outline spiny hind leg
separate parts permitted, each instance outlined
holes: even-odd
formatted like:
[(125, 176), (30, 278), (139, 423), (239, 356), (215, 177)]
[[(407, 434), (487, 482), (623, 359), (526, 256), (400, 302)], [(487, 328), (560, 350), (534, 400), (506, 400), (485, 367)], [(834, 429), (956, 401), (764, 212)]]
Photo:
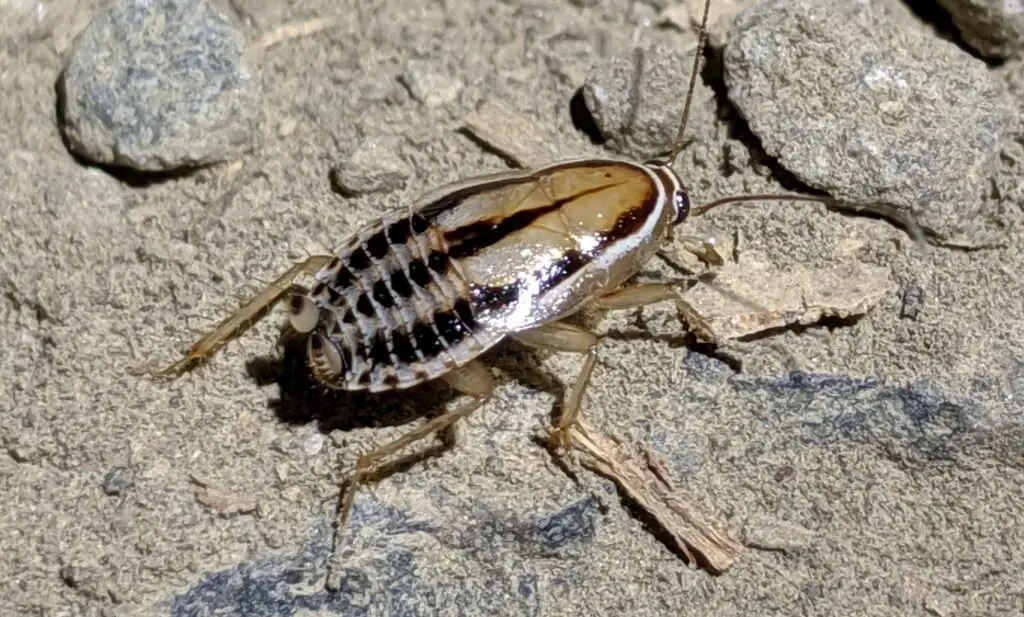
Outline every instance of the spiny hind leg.
[(572, 429), (575, 425), (580, 412), (583, 396), (589, 383), (592, 372), (597, 360), (598, 337), (589, 331), (564, 322), (554, 322), (512, 335), (514, 339), (522, 343), (536, 347), (556, 351), (585, 354), (584, 362), (577, 377), (566, 393), (558, 420), (555, 426), (548, 431), (548, 443), (554, 447), (557, 454), (565, 455), (572, 447)]
[(224, 345), (241, 335), (268, 314), (275, 304), (290, 293), (303, 294), (306, 290), (300, 286), (294, 285), (293, 281), (299, 276), (313, 274), (328, 264), (334, 257), (330, 255), (313, 255), (294, 265), (287, 271), (261, 290), (256, 296), (196, 341), (184, 357), (171, 365), (160, 369), (145, 364), (134, 369), (135, 374), (172, 379), (195, 368), (211, 359)]
[(598, 298), (595, 302), (596, 306), (609, 310), (621, 310), (640, 307), (664, 301), (671, 301), (675, 304), (679, 318), (700, 340), (714, 344), (718, 342), (717, 337), (709, 323), (684, 299), (681, 291), (673, 285), (656, 283), (625, 287), (608, 293)]
[(404, 450), (415, 443), (435, 434), (442, 438), (446, 447), (454, 442), (454, 429), (457, 421), (470, 415), (486, 403), (492, 395), (493, 381), (487, 368), (478, 362), (472, 362), (447, 374), (442, 378), (455, 390), (471, 396), (471, 400), (440, 416), (427, 421), (423, 425), (395, 440), (358, 457), (353, 471), (343, 482), (336, 529), (341, 531), (347, 524), (358, 488), (364, 484), (382, 479), (407, 460), (419, 458), (415, 455), (410, 455), (388, 464), (382, 464), (384, 460)]

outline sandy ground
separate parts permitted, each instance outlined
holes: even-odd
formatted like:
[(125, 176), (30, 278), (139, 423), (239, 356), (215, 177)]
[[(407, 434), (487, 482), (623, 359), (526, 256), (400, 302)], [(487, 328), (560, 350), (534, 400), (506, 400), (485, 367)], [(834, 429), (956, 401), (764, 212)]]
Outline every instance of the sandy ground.
[[(63, 148), (55, 117), (55, 85), (69, 34), (91, 13), (89, 3), (59, 10), (44, 26), (25, 20), (0, 21), (0, 176), (2, 183), (0, 422), (0, 615), (430, 615), (1015, 615), (1024, 610), (1024, 287), (1024, 252), (1016, 235), (995, 248), (972, 251), (918, 246), (883, 220), (842, 216), (812, 204), (724, 209), (689, 228), (696, 234), (743, 232), (744, 250), (783, 271), (849, 257), (890, 269), (893, 288), (863, 320), (766, 336), (739, 351), (743, 366), (686, 347), (668, 306), (610, 316), (599, 323), (606, 337), (585, 410), (591, 423), (612, 435), (649, 444), (689, 496), (719, 517), (748, 547), (731, 570), (718, 578), (687, 567), (599, 478), (577, 468), (568, 476), (535, 441), (579, 358), (535, 355), (514, 346), (493, 355), (500, 383), (493, 402), (462, 429), (458, 447), (360, 494), (342, 555), (342, 591), (329, 595), (322, 586), (338, 479), (357, 454), (397, 437), (440, 395), (371, 398), (318, 395), (275, 347), (281, 316), (266, 320), (202, 371), (168, 385), (128, 375), (139, 361), (171, 361), (203, 330), (306, 252), (332, 247), (356, 226), (442, 182), (506, 166), (504, 161), (458, 131), (465, 115), (486, 98), (505, 101), (546, 131), (555, 154), (575, 155), (601, 152), (572, 122), (569, 104), (595, 58), (616, 52), (640, 36), (671, 45), (679, 31), (636, 26), (654, 9), (611, 2), (390, 1), (373, 10), (328, 9), (333, 3), (244, 3), (256, 18), (248, 33), (329, 12), (340, 17), (338, 28), (273, 47), (262, 58), (265, 94), (259, 148), (243, 161), (152, 183), (83, 166)], [(725, 120), (697, 129), (681, 165), (698, 203), (726, 195), (781, 190), (751, 163), (721, 174), (722, 157), (756, 148)], [(402, 189), (350, 199), (332, 191), (328, 171), (366, 136), (392, 138), (411, 175)], [(435, 108), (412, 100), (397, 78), (414, 58), (459, 95)], [(916, 319), (901, 318), (901, 290), (913, 282), (925, 291), (925, 305)], [(197, 480), (211, 489), (197, 500)]]

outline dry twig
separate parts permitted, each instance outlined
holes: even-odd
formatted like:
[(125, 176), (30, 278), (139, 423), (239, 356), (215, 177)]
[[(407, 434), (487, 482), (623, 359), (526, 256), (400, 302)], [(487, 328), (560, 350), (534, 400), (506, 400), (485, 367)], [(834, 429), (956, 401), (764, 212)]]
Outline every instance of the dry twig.
[(714, 573), (721, 573), (730, 567), (743, 548), (742, 544), (720, 529), (720, 525), (690, 502), (674, 487), (661, 467), (646, 448), (630, 448), (602, 435), (580, 420), (571, 433), (576, 451), (581, 451), (581, 465), (613, 481), (623, 495), (653, 519), (662, 529), (673, 546), (692, 564), (698, 564)]

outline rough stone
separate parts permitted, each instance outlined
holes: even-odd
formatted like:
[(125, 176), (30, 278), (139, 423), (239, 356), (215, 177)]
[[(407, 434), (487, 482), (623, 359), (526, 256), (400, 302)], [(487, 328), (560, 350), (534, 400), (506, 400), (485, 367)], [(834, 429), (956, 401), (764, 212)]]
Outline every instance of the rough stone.
[(980, 53), (987, 56), (1020, 58), (1024, 52), (1024, 9), (1019, 2), (1008, 2), (1004, 0), (937, 0), (939, 4), (949, 12), (961, 35), (965, 41)]
[(895, 28), (881, 11), (860, 3), (768, 0), (741, 15), (734, 23), (725, 54), (725, 78), (729, 96), (767, 152), (804, 183), (825, 191), (859, 209), (879, 209), (898, 218), (908, 215), (939, 238), (965, 244), (981, 234), (976, 217), (1009, 119), (1001, 89), (983, 64), (950, 43), (915, 32)]
[(70, 149), (92, 162), (149, 171), (164, 171), (209, 164), (229, 159), (249, 148), (260, 116), (261, 96), (258, 71), (246, 60), (244, 36), (229, 19), (204, 0), (162, 0), (154, 2), (119, 1), (96, 14), (76, 41), (61, 79), (63, 132)]
[[(648, 48), (638, 47), (626, 53), (596, 64), (589, 74), (583, 87), (583, 98), (609, 148), (621, 154), (641, 159), (657, 156), (672, 150), (678, 131), (686, 95), (695, 49), (685, 53), (663, 46), (653, 46)], [(698, 79), (690, 114), (692, 124), (710, 125), (713, 121), (712, 92)]]

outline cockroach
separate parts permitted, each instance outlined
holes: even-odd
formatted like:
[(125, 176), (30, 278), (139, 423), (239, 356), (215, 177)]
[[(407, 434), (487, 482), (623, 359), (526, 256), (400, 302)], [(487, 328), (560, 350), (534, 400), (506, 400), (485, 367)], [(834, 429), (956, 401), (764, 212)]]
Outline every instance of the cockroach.
[[(240, 336), (285, 299), (292, 329), (306, 337), (309, 368), (315, 380), (330, 389), (374, 392), (405, 390), (438, 378), (471, 399), (394, 441), (359, 457), (342, 493), (338, 522), (340, 529), (346, 524), (358, 486), (371, 478), (378, 463), (431, 435), (443, 433), (484, 405), (492, 395), (492, 378), (479, 356), (508, 338), (547, 350), (582, 354), (585, 362), (563, 401), (562, 414), (550, 431), (551, 443), (564, 451), (572, 445), (571, 431), (598, 355), (599, 336), (565, 320), (586, 307), (617, 310), (671, 301), (689, 330), (700, 339), (714, 343), (714, 333), (673, 284), (628, 284), (629, 279), (664, 246), (671, 230), (695, 212), (703, 212), (722, 203), (760, 199), (821, 200), (801, 195), (729, 197), (692, 210), (685, 185), (671, 166), (680, 152), (704, 46), (710, 0), (706, 0), (682, 117), (673, 147), (667, 157), (643, 162), (620, 158), (586, 158), (559, 162), (526, 171), (511, 171), (457, 181), (424, 195), (403, 212), (379, 219), (353, 234), (331, 254), (314, 255), (293, 266), (195, 343), (182, 359), (163, 369), (142, 369), (154, 377), (175, 378), (210, 360), (227, 342)], [(303, 274), (316, 281), (308, 288), (294, 282)]]

